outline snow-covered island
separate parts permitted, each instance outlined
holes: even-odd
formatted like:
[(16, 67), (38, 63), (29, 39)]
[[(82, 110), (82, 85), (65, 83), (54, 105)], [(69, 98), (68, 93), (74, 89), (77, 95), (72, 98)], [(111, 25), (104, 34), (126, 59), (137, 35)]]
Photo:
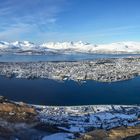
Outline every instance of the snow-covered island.
[(49, 42), (41, 44), (35, 44), (31, 42), (27, 41), (20, 41), (10, 42), (0, 41), (0, 53), (3, 54), (7, 53), (20, 54), (46, 54), (51, 52), (52, 53), (75, 53), (73, 52), (80, 53), (94, 53), (92, 54), (100, 53), (105, 54), (103, 53), (110, 54), (122, 54), (120, 53), (139, 54), (140, 52), (140, 42), (130, 42), (132, 41), (126, 42), (119, 42), (107, 44), (94, 44), (86, 43), (81, 41), (75, 42)]
[(7, 77), (25, 78), (29, 79), (40, 78), (46, 79), (45, 78), (62, 81), (63, 80), (69, 80), (80, 81), (93, 80), (103, 82), (112, 82), (125, 80), (130, 79), (136, 76), (140, 75), (140, 58), (136, 57), (132, 58), (123, 58), (101, 59), (89, 61), (85, 61), (67, 62), (0, 62), (0, 75), (3, 75)]

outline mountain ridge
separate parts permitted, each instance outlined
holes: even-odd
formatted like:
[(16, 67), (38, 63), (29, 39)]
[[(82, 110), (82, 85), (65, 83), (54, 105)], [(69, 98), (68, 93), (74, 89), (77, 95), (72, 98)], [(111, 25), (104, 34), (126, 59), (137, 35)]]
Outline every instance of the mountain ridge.
[(84, 53), (140, 53), (140, 42), (126, 41), (128, 42), (118, 42), (106, 44), (99, 44), (99, 45), (87, 43), (81, 41), (75, 42), (49, 42), (41, 44), (38, 45), (28, 41), (20, 41), (10, 42), (0, 41), (0, 50), (3, 51), (11, 51), (13, 52), (14, 50), (27, 51), (34, 51), (43, 52), (41, 51), (48, 52), (59, 52), (63, 53), (68, 52), (73, 53), (71, 52)]

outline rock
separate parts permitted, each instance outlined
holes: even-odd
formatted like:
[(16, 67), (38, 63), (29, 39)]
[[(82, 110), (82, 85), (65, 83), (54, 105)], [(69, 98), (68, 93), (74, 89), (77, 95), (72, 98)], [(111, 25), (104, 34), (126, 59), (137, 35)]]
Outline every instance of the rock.
[(86, 134), (80, 139), (78, 140), (105, 140), (104, 137), (105, 139), (108, 135), (106, 131), (102, 130), (95, 130)]
[(21, 133), (25, 134), (24, 135), (31, 129), (31, 133), (34, 126), (38, 123), (37, 114), (38, 114), (35, 108), (24, 103), (16, 103), (5, 98), (6, 97), (0, 96), (0, 139), (4, 139), (4, 140), (8, 139), (13, 139), (13, 136), (16, 136), (17, 134), (24, 138)]
[(123, 139), (126, 140), (140, 140), (140, 134), (139, 135), (131, 136)]
[(7, 101), (5, 97), (1, 96), (0, 97), (0, 103), (6, 102)]
[(79, 139), (77, 140), (139, 140), (140, 136), (140, 126), (136, 126), (134, 127), (130, 127), (124, 128), (126, 127), (121, 127), (109, 130), (110, 131), (100, 130), (96, 130), (89, 132), (88, 133), (84, 135)]
[(1, 96), (0, 97), (0, 118), (1, 118), (8, 121), (12, 122), (16, 121), (14, 122), (32, 122), (36, 120), (37, 112), (35, 109), (36, 108), (31, 107), (26, 104), (22, 103), (22, 105), (20, 102), (20, 104), (12, 102)]

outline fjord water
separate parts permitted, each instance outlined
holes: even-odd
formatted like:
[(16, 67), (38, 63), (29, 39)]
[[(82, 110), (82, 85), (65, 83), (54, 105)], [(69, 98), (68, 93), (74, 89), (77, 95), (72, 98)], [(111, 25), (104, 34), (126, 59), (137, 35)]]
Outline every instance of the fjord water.
[(22, 79), (18, 79), (14, 78), (10, 79), (4, 77), (0, 77), (0, 94), (8, 98), (9, 99), (17, 101), (23, 101), (27, 103), (43, 105), (84, 105), (105, 104), (140, 104), (140, 77), (137, 77), (133, 79), (125, 81), (110, 83), (104, 83), (93, 81), (88, 81), (85, 83), (80, 83), (72, 81), (68, 81), (60, 82), (52, 80), (46, 79), (38, 79), (32, 80)]
[[(17, 101), (22, 101), (33, 104), (48, 105), (81, 105), (104, 104), (140, 104), (140, 84), (139, 86), (140, 81), (140, 77), (137, 77), (133, 79), (125, 81), (110, 83), (102, 83), (94, 81), (88, 81), (85, 83), (80, 83), (72, 81), (68, 81), (60, 82), (52, 80), (46, 79), (38, 79), (32, 80), (22, 79), (18, 79), (14, 78), (10, 79), (0, 76), (0, 95), (2, 95), (8, 98), (9, 99)], [(50, 54), (46, 55), (1, 55), (0, 58), (0, 62), (26, 62), (49, 61), (71, 61), (86, 60), (90, 60), (102, 58), (115, 58), (140, 56), (139, 54), (116, 54), (118, 55), (113, 54), (107, 55), (109, 54)]]
[(136, 56), (140, 57), (140, 54), (92, 54), (78, 53), (74, 53), (72, 54), (55, 54), (39, 55), (20, 55), (8, 54), (0, 55), (0, 62), (29, 62), (46, 61), (73, 61), (86, 60), (90, 60), (104, 58), (115, 58), (134, 57), (138, 57)]

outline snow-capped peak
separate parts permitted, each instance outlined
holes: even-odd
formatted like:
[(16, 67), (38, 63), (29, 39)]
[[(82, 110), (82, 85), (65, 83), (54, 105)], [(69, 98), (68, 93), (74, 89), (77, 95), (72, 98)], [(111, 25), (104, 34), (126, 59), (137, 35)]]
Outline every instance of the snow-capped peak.
[(77, 42), (61, 42), (63, 43), (58, 42), (54, 43), (55, 42), (49, 42), (41, 45), (41, 47), (44, 47), (45, 48), (64, 51), (69, 50), (78, 52), (93, 53), (137, 53), (139, 52), (140, 54), (140, 42), (121, 42), (106, 44), (98, 44), (100, 45), (85, 43), (81, 41)]
[(3, 49), (8, 48), (9, 44), (9, 43), (4, 41), (0, 41), (0, 49)]
[(44, 52), (44, 53), (49, 51), (53, 51), (57, 52), (58, 51), (62, 53), (68, 52), (72, 53), (73, 52), (92, 53), (140, 53), (140, 42), (119, 42), (107, 44), (99, 44), (99, 45), (87, 43), (81, 41), (75, 42), (49, 42), (39, 45), (37, 45), (31, 42), (27, 41), (17, 41), (9, 43), (4, 41), (0, 41), (0, 49), (3, 50), (7, 49), (10, 50), (15, 50), (17, 49), (22, 51), (31, 50), (31, 51), (34, 50), (37, 52)]
[(36, 45), (35, 44), (28, 41), (21, 41), (23, 42), (19, 41), (16, 41), (9, 44), (11, 45), (9, 46), (21, 49), (26, 49), (24, 50), (31, 49), (32, 49), (36, 47)]
[(129, 53), (134, 52), (140, 52), (140, 42), (119, 42), (115, 43), (107, 44), (99, 45), (98, 49), (97, 47), (98, 51), (102, 50), (102, 51), (117, 52), (129, 52), (127, 53), (131, 52)]
[(74, 49), (74, 50), (77, 49), (81, 49), (79, 48), (83, 49), (82, 48), (87, 46), (85, 45), (90, 45), (88, 43), (84, 43), (81, 41), (77, 41), (79, 42), (61, 42), (63, 43), (59, 42), (55, 42), (57, 43), (51, 42), (45, 43), (40, 46), (42, 47), (52, 49), (61, 50)]

